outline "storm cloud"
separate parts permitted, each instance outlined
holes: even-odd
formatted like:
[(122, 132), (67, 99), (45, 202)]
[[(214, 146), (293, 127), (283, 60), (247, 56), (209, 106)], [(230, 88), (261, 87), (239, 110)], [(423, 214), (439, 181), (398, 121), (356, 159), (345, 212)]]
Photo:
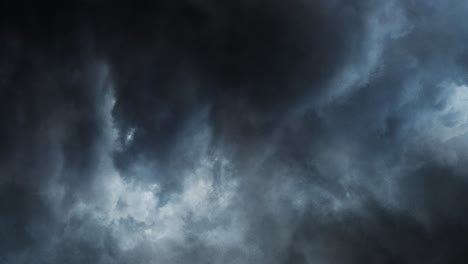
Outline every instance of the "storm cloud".
[(468, 256), (468, 176), (468, 24), (463, 22), (468, 12), (468, 4), (460, 0), (369, 0), (355, 1), (333, 0), (250, 0), (228, 1), (200, 0), (113, 1), (102, 0), (40, 1), (2, 1), (0, 12), (0, 263), (298, 263), (466, 263)]

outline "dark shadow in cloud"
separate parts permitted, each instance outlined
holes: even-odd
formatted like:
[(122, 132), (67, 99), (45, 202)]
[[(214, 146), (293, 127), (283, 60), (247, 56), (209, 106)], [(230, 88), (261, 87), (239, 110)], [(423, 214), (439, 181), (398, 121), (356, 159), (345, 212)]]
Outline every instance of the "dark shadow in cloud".
[(44, 237), (51, 233), (55, 224), (52, 216), (46, 204), (36, 192), (21, 184), (11, 182), (0, 185), (0, 235), (2, 238), (0, 244), (0, 256), (6, 256), (15, 252), (22, 251), (41, 243)]
[[(123, 169), (135, 155), (144, 155), (158, 159), (163, 167), (169, 159), (175, 159), (171, 151), (185, 125), (197, 113), (208, 107), (210, 124), (215, 130), (215, 139), (222, 138), (243, 154), (249, 145), (267, 144), (276, 131), (296, 108), (299, 103), (322, 93), (326, 83), (333, 77), (346, 59), (350, 50), (354, 50), (365, 33), (362, 27), (365, 22), (366, 12), (371, 12), (373, 5), (368, 3), (333, 5), (321, 1), (305, 2), (297, 1), (285, 3), (278, 1), (245, 1), (216, 3), (207, 1), (196, 3), (188, 1), (176, 1), (170, 5), (159, 2), (146, 6), (145, 12), (123, 12), (127, 15), (115, 20), (99, 20), (105, 25), (99, 35), (104, 38), (99, 47), (112, 61), (117, 101), (114, 112), (118, 125), (125, 131), (136, 128), (133, 144), (128, 149), (116, 154), (117, 165)], [(126, 9), (136, 7), (124, 5)]]
[(440, 263), (447, 261), (454, 263), (464, 263), (468, 257), (464, 249), (468, 242), (466, 235), (468, 231), (465, 224), (458, 222), (448, 222), (442, 221), (427, 229), (419, 222), (414, 219), (410, 212), (397, 211), (382, 207), (376, 203), (370, 202), (364, 209), (365, 214), (359, 216), (354, 213), (342, 216), (338, 219), (330, 218), (327, 223), (317, 223), (313, 217), (303, 219), (303, 223), (298, 226), (286, 255), (282, 263), (308, 263), (316, 261), (352, 263), (413, 263), (417, 262)]

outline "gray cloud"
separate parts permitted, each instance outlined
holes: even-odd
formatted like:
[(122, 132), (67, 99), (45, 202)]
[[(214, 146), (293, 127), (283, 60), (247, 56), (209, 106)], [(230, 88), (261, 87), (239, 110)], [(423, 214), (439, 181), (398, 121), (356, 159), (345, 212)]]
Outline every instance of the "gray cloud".
[(0, 110), (0, 263), (422, 263), (465, 263), (466, 253), (466, 194), (468, 111), (466, 27), (462, 22), (468, 7), (461, 1), (289, 1), (139, 1), (76, 1), (68, 3), (3, 3), (1, 9)]

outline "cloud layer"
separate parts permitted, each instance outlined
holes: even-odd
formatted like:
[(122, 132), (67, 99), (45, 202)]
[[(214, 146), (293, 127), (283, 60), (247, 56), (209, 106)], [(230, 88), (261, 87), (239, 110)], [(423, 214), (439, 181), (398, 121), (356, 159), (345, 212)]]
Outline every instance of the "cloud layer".
[(270, 1), (262, 0), (219, 1), (203, 0), (137, 1), (75, 0), (68, 3), (17, 1), (0, 5), (0, 182), (0, 263), (313, 263), (466, 263), (468, 191), (468, 122), (468, 49), (468, 27), (463, 21), (468, 12), (468, 5), (460, 0), (365, 1), (317, 0)]

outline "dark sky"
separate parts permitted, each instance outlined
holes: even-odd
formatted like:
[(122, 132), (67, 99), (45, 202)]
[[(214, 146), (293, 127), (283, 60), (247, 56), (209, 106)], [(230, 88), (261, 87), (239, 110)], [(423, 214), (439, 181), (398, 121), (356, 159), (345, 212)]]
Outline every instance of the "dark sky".
[(76, 264), (160, 264), (313, 264), (468, 263), (468, 22), (468, 2), (461, 0), (182, 0), (125, 1), (95, 0), (46, 1), (4, 0), (0, 7), (0, 264)]

